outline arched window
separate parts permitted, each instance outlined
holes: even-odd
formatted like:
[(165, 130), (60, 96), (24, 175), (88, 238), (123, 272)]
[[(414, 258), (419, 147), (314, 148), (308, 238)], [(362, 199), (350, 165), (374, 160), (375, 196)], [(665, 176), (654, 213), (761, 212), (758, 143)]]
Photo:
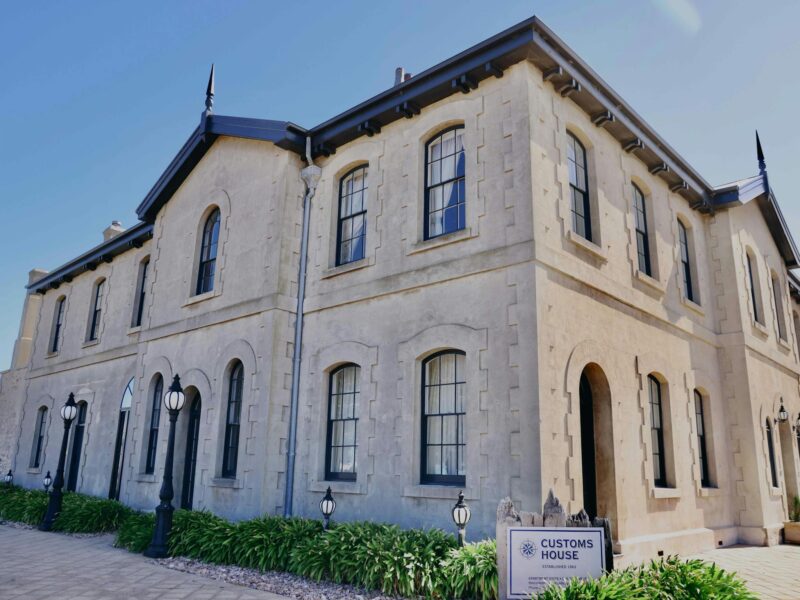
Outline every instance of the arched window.
[(460, 485), (465, 485), (465, 397), (465, 353), (457, 350), (447, 350), (428, 357), (422, 364), (422, 426), (421, 479), (422, 483)]
[(701, 475), (701, 487), (711, 487), (711, 481), (709, 467), (706, 427), (703, 397), (699, 390), (694, 389), (695, 413), (700, 471)]
[(591, 209), (588, 182), (588, 166), (586, 150), (579, 140), (571, 133), (567, 131), (567, 157), (571, 195), (572, 228), (575, 233), (592, 242)]
[(64, 320), (64, 315), (66, 298), (62, 296), (57, 300), (54, 315), (50, 349), (51, 353), (55, 353), (59, 351)]
[(768, 454), (772, 487), (777, 488), (779, 487), (774, 444), (772, 424), (768, 417), (765, 422), (766, 424), (766, 430), (768, 449)]
[(758, 273), (754, 258), (750, 251), (746, 251), (746, 258), (751, 300), (753, 312), (753, 317), (756, 322), (763, 325), (763, 312), (761, 302), (760, 289)]
[(699, 304), (699, 296), (696, 292), (694, 283), (693, 262), (692, 249), (690, 243), (689, 236), (686, 227), (682, 221), (678, 219), (677, 224), (679, 237), (680, 257), (684, 295), (686, 299)]
[(356, 459), (359, 387), (360, 367), (354, 364), (347, 364), (336, 369), (330, 374), (327, 431), (326, 467), (326, 480), (355, 480), (357, 471)]
[(119, 500), (120, 496), (122, 483), (126, 449), (128, 422), (133, 399), (134, 380), (132, 377), (126, 386), (121, 400), (116, 439), (109, 490), (109, 499)]
[(143, 313), (145, 305), (147, 280), (150, 258), (146, 257), (140, 264), (137, 285), (133, 323), (134, 328), (142, 325)]
[(633, 199), (638, 260), (638, 267), (639, 271), (649, 276), (652, 276), (652, 271), (649, 234), (648, 229), (645, 197), (641, 190), (634, 183), (633, 188)]
[(160, 419), (161, 406), (163, 397), (163, 377), (159, 374), (156, 379), (152, 400), (151, 411), (149, 434), (145, 469), (145, 473), (151, 474), (155, 471), (156, 452)]
[(46, 432), (46, 422), (48, 409), (45, 407), (40, 407), (37, 413), (37, 417), (36, 422), (32, 449), (30, 463), (30, 468), (39, 468), (41, 463), (45, 432)]
[(219, 234), (220, 220), (220, 213), (219, 209), (214, 209), (207, 219), (204, 226), (201, 242), (196, 294), (200, 294), (212, 291), (214, 287), (215, 269)]
[(366, 200), (368, 185), (368, 165), (363, 165), (349, 172), (340, 180), (337, 237), (337, 253), (336, 264), (341, 265), (363, 259), (365, 255), (365, 246), (367, 210)]
[(426, 146), (425, 205), (424, 238), (428, 239), (463, 229), (466, 225), (465, 166), (465, 154), (463, 144), (463, 126), (459, 125), (441, 132), (428, 142)]
[(777, 274), (772, 272), (771, 282), (775, 305), (777, 329), (780, 340), (787, 340), (786, 325), (785, 320), (783, 300), (783, 291)]
[(105, 283), (105, 279), (101, 279), (95, 284), (92, 305), (91, 309), (89, 327), (87, 341), (93, 341), (98, 339), (101, 321), (102, 307), (103, 298)]
[(243, 364), (237, 360), (231, 367), (228, 394), (228, 399), (224, 440), (223, 460), (221, 476), (225, 478), (235, 478), (237, 469), (240, 427), (240, 422), (244, 377)]
[(664, 429), (662, 403), (662, 393), (661, 384), (655, 376), (651, 374), (648, 377), (651, 431), (651, 436), (654, 482), (655, 487), (667, 487), (666, 462), (664, 436)]

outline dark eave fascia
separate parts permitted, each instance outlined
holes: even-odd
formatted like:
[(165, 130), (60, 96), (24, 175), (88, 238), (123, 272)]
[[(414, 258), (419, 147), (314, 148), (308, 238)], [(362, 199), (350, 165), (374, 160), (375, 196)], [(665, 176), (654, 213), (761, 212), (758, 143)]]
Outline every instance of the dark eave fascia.
[(56, 289), (60, 285), (85, 272), (93, 269), (102, 262), (110, 262), (115, 257), (133, 248), (141, 247), (144, 243), (152, 237), (153, 225), (145, 222), (140, 222), (123, 232), (97, 246), (62, 266), (49, 273), (44, 277), (26, 286), (28, 290), (33, 290), (37, 293), (43, 294), (50, 288)]
[(207, 152), (219, 136), (226, 136), (268, 141), (284, 149), (298, 153), (303, 153), (306, 130), (290, 122), (234, 117), (211, 114), (204, 118), (146, 196), (137, 209), (137, 216), (143, 221), (152, 223), (160, 209), (176, 191)]

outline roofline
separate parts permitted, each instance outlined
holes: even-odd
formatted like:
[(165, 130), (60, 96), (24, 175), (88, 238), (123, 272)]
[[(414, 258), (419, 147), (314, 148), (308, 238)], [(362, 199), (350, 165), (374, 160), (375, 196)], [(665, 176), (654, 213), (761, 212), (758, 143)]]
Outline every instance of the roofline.
[(132, 248), (140, 247), (152, 237), (153, 225), (145, 222), (140, 222), (123, 232), (97, 246), (26, 286), (27, 290), (33, 290), (37, 293), (44, 294), (50, 289), (56, 289), (63, 283), (69, 283), (75, 277), (87, 271), (93, 271), (102, 262), (111, 262), (114, 257), (127, 251)]

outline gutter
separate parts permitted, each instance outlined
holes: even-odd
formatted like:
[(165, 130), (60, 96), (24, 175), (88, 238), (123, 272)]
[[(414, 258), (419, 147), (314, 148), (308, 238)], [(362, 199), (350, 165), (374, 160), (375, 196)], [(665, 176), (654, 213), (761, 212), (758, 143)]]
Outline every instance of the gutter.
[(302, 339), (304, 319), (304, 303), (308, 250), (309, 226), (311, 207), (311, 202), (321, 175), (321, 168), (314, 164), (311, 155), (311, 138), (306, 136), (306, 147), (305, 151), (308, 164), (300, 173), (306, 188), (304, 201), (299, 268), (298, 275), (298, 291), (296, 308), (294, 344), (292, 366), (292, 374), (289, 431), (287, 447), (287, 460), (286, 481), (284, 503), (284, 516), (289, 518), (293, 514), (293, 493), (296, 456), (300, 372), (302, 353)]

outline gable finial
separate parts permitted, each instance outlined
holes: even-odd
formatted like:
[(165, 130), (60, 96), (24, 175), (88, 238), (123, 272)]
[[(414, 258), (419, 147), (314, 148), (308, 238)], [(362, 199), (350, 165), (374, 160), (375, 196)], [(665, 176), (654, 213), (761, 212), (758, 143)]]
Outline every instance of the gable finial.
[(757, 129), (756, 132), (757, 154), (758, 165), (760, 173), (764, 173), (766, 170), (766, 165), (764, 155)]
[(214, 64), (212, 63), (206, 94), (205, 106), (208, 113), (212, 112), (214, 93)]

